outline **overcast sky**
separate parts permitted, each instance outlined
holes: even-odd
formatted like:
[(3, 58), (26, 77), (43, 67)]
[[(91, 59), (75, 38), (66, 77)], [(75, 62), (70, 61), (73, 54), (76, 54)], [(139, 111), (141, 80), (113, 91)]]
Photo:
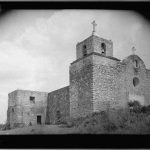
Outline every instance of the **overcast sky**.
[(69, 64), (76, 59), (76, 44), (90, 36), (92, 32), (92, 26), (91, 22), (95, 19), (97, 24), (96, 33), (99, 36), (113, 41), (114, 57), (122, 59), (133, 53), (131, 49), (134, 45), (137, 50), (136, 52), (144, 61), (147, 67), (150, 68), (150, 59), (149, 61), (150, 53), (150, 25), (148, 21), (144, 19), (141, 15), (134, 12), (128, 11), (88, 10), (25, 10), (19, 10), (15, 11), (12, 11), (0, 18), (0, 90), (0, 123), (4, 123), (6, 120), (6, 114), (8, 105), (8, 93), (9, 93), (17, 89), (33, 90), (40, 91), (49, 92), (65, 86), (69, 85)]

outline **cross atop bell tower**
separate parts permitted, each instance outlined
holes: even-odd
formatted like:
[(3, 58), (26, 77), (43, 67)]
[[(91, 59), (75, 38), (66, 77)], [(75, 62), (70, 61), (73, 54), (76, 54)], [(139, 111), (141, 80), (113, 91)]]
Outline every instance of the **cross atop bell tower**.
[(133, 55), (135, 55), (135, 53), (136, 49), (133, 45), (132, 50)]
[(92, 35), (94, 35), (96, 31), (96, 27), (97, 25), (95, 21), (95, 19), (92, 23), (93, 27)]
[(100, 37), (96, 35), (95, 36), (96, 28), (97, 24), (96, 24), (95, 20), (91, 22), (93, 28), (92, 31), (92, 35), (87, 38), (86, 39), (82, 41), (77, 43), (76, 48), (76, 57), (77, 59), (85, 57), (89, 54), (94, 53), (101, 54), (99, 55), (106, 56), (111, 56), (112, 58), (113, 54), (113, 42), (110, 40), (105, 39)]

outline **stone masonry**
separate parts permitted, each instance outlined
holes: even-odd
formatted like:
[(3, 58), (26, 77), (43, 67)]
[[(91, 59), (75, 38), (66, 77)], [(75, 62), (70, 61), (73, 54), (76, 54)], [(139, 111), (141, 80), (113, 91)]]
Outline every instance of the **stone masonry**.
[(121, 61), (113, 56), (113, 41), (101, 38), (94, 34), (95, 30), (94, 29), (91, 36), (76, 45), (76, 60), (70, 64), (69, 69), (69, 76), (70, 85), (65, 87), (49, 93), (45, 92), (41, 92), (22, 90), (16, 90), (13, 92), (8, 94), (8, 102), (7, 119), (7, 123), (13, 128), (15, 124), (19, 123), (27, 125), (42, 124), (55, 124), (66, 121), (67, 118), (73, 118), (82, 117), (92, 113), (102, 111), (111, 108), (117, 109), (118, 108), (126, 108), (129, 101), (139, 101), (143, 105), (150, 105), (150, 70), (146, 69), (146, 67), (142, 59), (138, 56), (134, 54), (129, 56)]
[(111, 108), (126, 108), (129, 101), (139, 101), (143, 105), (149, 105), (150, 103), (150, 70), (146, 69), (144, 63), (140, 57), (134, 54), (129, 56), (122, 61), (114, 57), (113, 56), (113, 44), (111, 40), (107, 40), (94, 35), (93, 35), (85, 40), (77, 44), (77, 60), (70, 64), (70, 70), (70, 117), (75, 117), (73, 118), (85, 116), (93, 112), (105, 110)]
[[(45, 124), (46, 115), (47, 99), (48, 93), (44, 92), (31, 91), (23, 90), (16, 90), (8, 95), (9, 99), (8, 100), (8, 106), (7, 119), (7, 123), (9, 123), (12, 128), (17, 124), (34, 125), (38, 123), (41, 124)], [(37, 122), (37, 118), (39, 118), (39, 122)]]
[(69, 111), (70, 104), (69, 101), (69, 86), (62, 88), (58, 90), (52, 92), (48, 94), (47, 105), (47, 110), (46, 123), (49, 124), (54, 124), (65, 121), (69, 115), (70, 112)]

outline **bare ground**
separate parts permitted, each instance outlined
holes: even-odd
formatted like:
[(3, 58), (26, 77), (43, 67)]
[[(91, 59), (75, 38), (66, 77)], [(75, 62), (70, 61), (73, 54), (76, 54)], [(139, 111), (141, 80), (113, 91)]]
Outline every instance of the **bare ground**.
[(10, 130), (0, 131), (0, 135), (12, 135), (27, 134), (73, 134), (77, 133), (77, 130), (74, 128), (70, 128), (64, 127), (61, 125), (35, 125), (37, 126), (33, 126), (21, 128), (12, 129)]

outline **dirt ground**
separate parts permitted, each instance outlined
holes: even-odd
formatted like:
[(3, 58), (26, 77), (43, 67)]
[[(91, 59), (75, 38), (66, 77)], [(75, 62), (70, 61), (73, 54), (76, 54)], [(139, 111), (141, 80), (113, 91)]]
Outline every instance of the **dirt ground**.
[(74, 133), (73, 134), (77, 133), (76, 129), (72, 128), (63, 127), (62, 125), (35, 125), (37, 126), (33, 126), (21, 128), (12, 129), (10, 130), (0, 131), (0, 135), (11, 135), (26, 134), (70, 134)]

